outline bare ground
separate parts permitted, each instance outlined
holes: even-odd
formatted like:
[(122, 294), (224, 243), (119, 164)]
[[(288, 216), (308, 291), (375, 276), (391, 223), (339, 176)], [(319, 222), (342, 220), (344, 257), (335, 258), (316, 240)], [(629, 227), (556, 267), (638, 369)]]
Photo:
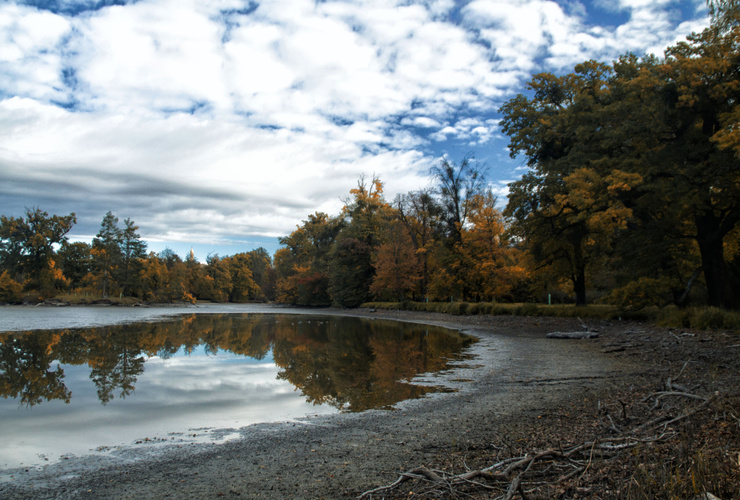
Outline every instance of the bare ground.
[[(471, 332), (482, 340), (473, 347), (475, 358), (451, 372), (428, 381), (455, 387), (457, 391), (399, 404), (396, 409), (310, 418), (303, 422), (252, 426), (241, 430), (242, 439), (217, 445), (195, 445), (154, 450), (143, 446), (121, 451), (112, 457), (78, 457), (39, 469), (2, 471), (1, 498), (355, 498), (371, 490), (364, 498), (418, 497), (431, 498), (541, 498), (692, 498), (686, 494), (710, 491), (722, 499), (740, 498), (740, 403), (738, 379), (740, 372), (740, 337), (730, 333), (671, 330), (638, 323), (570, 319), (474, 316), (462, 317), (423, 313), (321, 310), (325, 313), (350, 314), (437, 324)], [(531, 457), (545, 450), (556, 450), (526, 471), (513, 469), (504, 480), (484, 477), (456, 483), (450, 477), (476, 471), (508, 459)], [(557, 340), (544, 338), (551, 331), (579, 331), (598, 330), (599, 338), (584, 340)], [(625, 442), (639, 428), (639, 442), (619, 453), (610, 453), (604, 443)], [(581, 456), (560, 460), (556, 455), (581, 444)], [(419, 474), (419, 470), (433, 471), (439, 482)], [(394, 488), (379, 490), (401, 478), (407, 479)], [(680, 392), (694, 396), (659, 395), (666, 392)], [(579, 471), (568, 478), (563, 466)]]

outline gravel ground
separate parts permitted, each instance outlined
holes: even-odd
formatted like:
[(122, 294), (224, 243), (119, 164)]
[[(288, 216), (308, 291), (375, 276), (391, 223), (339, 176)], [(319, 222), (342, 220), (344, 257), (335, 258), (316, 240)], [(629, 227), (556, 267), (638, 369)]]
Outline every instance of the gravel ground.
[(597, 403), (598, 395), (616, 384), (624, 385), (646, 370), (644, 360), (628, 355), (629, 347), (612, 349), (609, 342), (629, 336), (638, 326), (620, 322), (592, 322), (587, 325), (601, 334), (597, 340), (556, 340), (544, 338), (550, 331), (582, 331), (584, 325), (577, 319), (502, 317), (458, 317), (423, 313), (320, 310), (325, 313), (380, 317), (433, 324), (460, 329), (481, 339), (471, 350), (472, 358), (451, 371), (429, 379), (455, 388), (457, 392), (439, 393), (421, 399), (400, 403), (395, 409), (307, 418), (299, 422), (251, 426), (241, 429), (239, 439), (220, 444), (159, 447), (149, 445), (120, 449), (107, 456), (74, 457), (44, 467), (0, 471), (0, 498), (201, 498), (226, 497), (278, 499), (293, 498), (352, 498), (369, 489), (391, 482), (402, 472), (418, 465), (437, 464), (451, 454), (463, 455), (466, 449), (484, 449), (514, 425), (521, 427), (522, 422), (543, 422), (568, 401), (581, 400)]

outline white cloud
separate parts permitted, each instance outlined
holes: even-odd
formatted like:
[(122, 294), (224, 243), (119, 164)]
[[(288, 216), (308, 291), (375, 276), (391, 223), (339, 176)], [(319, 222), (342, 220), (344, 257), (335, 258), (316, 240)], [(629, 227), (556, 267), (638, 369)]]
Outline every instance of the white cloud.
[[(599, 26), (588, 20), (594, 5), (546, 0), (475, 0), (462, 7), (451, 0), (426, 0), (399, 5), (395, 0), (275, 0), (246, 11), (242, 0), (152, 0), (86, 11), (82, 15), (58, 14), (12, 3), (0, 4), (0, 194), (0, 213), (17, 212), (26, 206), (51, 205), (79, 213), (92, 235), (106, 210), (135, 220), (147, 238), (206, 242), (251, 235), (283, 235), (315, 209), (334, 214), (360, 174), (379, 174), (386, 184), (388, 197), (429, 184), (428, 167), (452, 147), (499, 153), (503, 147), (495, 109), (519, 91), (533, 71), (561, 71), (589, 58), (609, 60), (626, 51), (657, 51), (705, 24), (703, 18), (678, 20), (672, 0), (651, 1), (623, 0), (611, 7), (629, 17), (621, 26)], [(95, 8), (91, 2), (67, 0), (63, 12)]]
[(18, 94), (44, 100), (65, 102), (67, 97), (61, 77), (64, 66), (60, 47), (70, 29), (70, 23), (62, 17), (51, 13), (12, 4), (0, 5), (0, 89), (7, 93)]

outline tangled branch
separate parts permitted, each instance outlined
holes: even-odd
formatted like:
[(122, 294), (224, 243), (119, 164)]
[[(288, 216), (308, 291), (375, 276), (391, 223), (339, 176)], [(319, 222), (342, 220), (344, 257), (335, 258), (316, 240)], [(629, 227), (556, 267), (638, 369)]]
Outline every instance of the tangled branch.
[[(716, 393), (706, 398), (678, 388), (669, 378), (666, 384), (668, 390), (653, 393), (643, 399), (641, 403), (654, 402), (641, 422), (633, 422), (629, 430), (619, 429), (612, 418), (607, 415), (610, 425), (606, 426), (604, 434), (617, 434), (617, 437), (603, 435), (595, 439), (561, 449), (550, 448), (520, 456), (507, 458), (487, 467), (458, 474), (454, 474), (421, 466), (402, 473), (394, 482), (363, 492), (357, 499), (367, 499), (396, 490), (404, 483), (414, 481), (427, 488), (426, 492), (460, 492), (464, 486), (465, 491), (486, 491), (498, 500), (512, 500), (517, 494), (523, 499), (542, 486), (563, 483), (575, 477), (582, 478), (594, 461), (615, 458), (625, 451), (641, 445), (669, 440), (678, 434), (672, 426), (699, 413), (712, 405), (720, 395)], [(666, 399), (682, 401), (690, 405), (695, 401), (702, 401), (696, 406), (664, 406)], [(626, 405), (621, 400), (623, 417), (626, 416)]]

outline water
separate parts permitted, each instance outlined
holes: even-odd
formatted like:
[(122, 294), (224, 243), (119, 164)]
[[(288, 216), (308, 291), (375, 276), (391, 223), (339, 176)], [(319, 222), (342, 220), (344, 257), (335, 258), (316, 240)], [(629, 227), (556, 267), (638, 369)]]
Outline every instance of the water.
[[(388, 321), (317, 315), (224, 313), (223, 307), (198, 311), (177, 309), (47, 308), (0, 308), (0, 350), (0, 464), (0, 468), (46, 463), (67, 455), (109, 451), (124, 445), (222, 440), (237, 436), (239, 428), (253, 423), (297, 420), (308, 415), (387, 408), (400, 401), (421, 396), (437, 389), (408, 383), (417, 375), (443, 370), (462, 356), (473, 339), (446, 329)], [(35, 330), (20, 330), (22, 324), (31, 325)], [(65, 328), (49, 329), (52, 324)]]

